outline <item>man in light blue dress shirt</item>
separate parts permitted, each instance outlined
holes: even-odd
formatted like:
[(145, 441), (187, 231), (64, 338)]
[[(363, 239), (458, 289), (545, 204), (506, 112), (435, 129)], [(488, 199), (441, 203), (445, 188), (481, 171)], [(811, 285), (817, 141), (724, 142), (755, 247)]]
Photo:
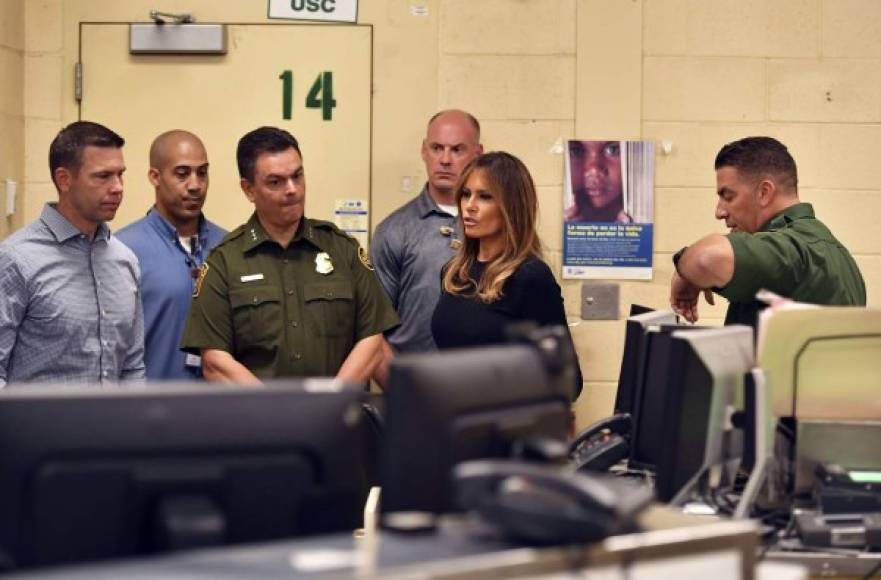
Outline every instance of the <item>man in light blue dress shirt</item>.
[(202, 211), (209, 185), (209, 163), (204, 145), (196, 135), (182, 130), (164, 132), (154, 140), (150, 150), (150, 166), (148, 177), (156, 192), (155, 204), (145, 217), (122, 229), (117, 237), (132, 249), (138, 258), (141, 272), (141, 295), (144, 307), (146, 374), (149, 381), (201, 378), (201, 361), (199, 356), (185, 353), (179, 349), (183, 328), (191, 301), (195, 277), (209, 253), (222, 239), (226, 232), (205, 218)]
[(0, 386), (30, 382), (97, 383), (144, 379), (143, 342), (143, 317), (138, 285), (139, 273), (136, 257), (126, 246), (112, 236), (106, 222), (113, 219), (123, 197), (122, 177), (125, 167), (122, 153), (123, 139), (106, 126), (80, 120), (63, 128), (51, 143), (49, 157), (51, 175), (59, 195), (58, 203), (46, 203), (40, 218), (8, 237), (0, 247)]

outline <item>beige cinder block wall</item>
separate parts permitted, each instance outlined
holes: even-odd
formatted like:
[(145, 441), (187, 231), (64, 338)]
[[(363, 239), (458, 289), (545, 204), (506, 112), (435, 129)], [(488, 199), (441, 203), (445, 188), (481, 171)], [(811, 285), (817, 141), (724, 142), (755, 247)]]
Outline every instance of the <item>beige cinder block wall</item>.
[[(482, 119), (486, 146), (511, 151), (524, 159), (539, 185), (542, 233), (553, 268), (560, 269), (562, 160), (559, 140), (572, 137), (671, 140), (672, 152), (657, 159), (655, 273), (652, 282), (622, 282), (622, 314), (633, 301), (659, 308), (666, 307), (671, 253), (709, 231), (722, 231), (712, 214), (715, 200), (712, 160), (722, 143), (751, 134), (773, 134), (790, 146), (800, 167), (802, 195), (856, 255), (868, 283), (870, 304), (881, 307), (881, 231), (873, 222), (881, 209), (881, 192), (871, 170), (877, 164), (873, 147), (881, 135), (881, 45), (876, 33), (881, 23), (881, 4), (867, 0), (630, 0), (361, 0), (360, 22), (374, 25), (373, 224), (414, 194), (425, 175), (417, 152), (427, 117), (438, 108), (455, 106), (469, 109)], [(35, 218), (44, 200), (55, 198), (45, 165), (46, 147), (59, 126), (77, 117), (71, 79), (80, 21), (144, 21), (155, 3), (142, 0), (37, 0), (25, 3), (25, 219)], [(619, 321), (580, 323), (573, 328), (587, 385), (577, 408), (580, 425), (607, 413), (611, 406), (622, 346), (623, 324)], [(194, 12), (202, 22), (265, 22), (266, 3), (207, 0), (168, 0), (162, 10)], [(580, 283), (563, 282), (570, 317), (577, 318)], [(720, 323), (725, 304), (703, 311), (709, 323)]]
[(24, 144), (24, 7), (24, 0), (0, 0), (0, 212), (0, 236), (4, 236), (20, 223), (21, 210), (14, 217), (6, 217), (5, 204), (6, 180), (11, 179), (21, 186), (24, 178), (23, 158)]

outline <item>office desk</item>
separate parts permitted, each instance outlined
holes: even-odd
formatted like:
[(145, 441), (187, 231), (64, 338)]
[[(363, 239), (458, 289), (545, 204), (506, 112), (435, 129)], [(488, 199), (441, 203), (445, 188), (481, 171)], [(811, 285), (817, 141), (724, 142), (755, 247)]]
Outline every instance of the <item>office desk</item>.
[(663, 508), (651, 508), (643, 519), (643, 527), (651, 531), (613, 537), (595, 545), (551, 548), (524, 548), (490, 537), (472, 538), (473, 525), (463, 519), (447, 519), (434, 533), (401, 535), (382, 532), (371, 537), (356, 538), (350, 533), (253, 545), (210, 549), (149, 558), (79, 566), (12, 575), (8, 578), (147, 580), (159, 578), (171, 578), (191, 580), (245, 578), (325, 580), (329, 578), (511, 578), (587, 569), (618, 570), (643, 568), (648, 575), (652, 566), (661, 566), (667, 572), (674, 563), (680, 577), (703, 577), (700, 572), (712, 569), (714, 580), (742, 579), (753, 580), (757, 537), (755, 524), (745, 521), (709, 522), (686, 519)]
[(770, 550), (764, 557), (765, 561), (797, 564), (805, 567), (808, 571), (812, 578), (834, 577), (839, 578), (863, 578), (872, 570), (881, 563), (881, 553), (840, 554), (820, 552), (790, 552)]

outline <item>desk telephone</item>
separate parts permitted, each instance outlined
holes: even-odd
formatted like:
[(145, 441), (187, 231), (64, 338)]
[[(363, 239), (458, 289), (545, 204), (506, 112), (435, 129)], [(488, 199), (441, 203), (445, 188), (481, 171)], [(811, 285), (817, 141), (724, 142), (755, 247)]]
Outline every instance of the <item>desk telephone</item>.
[(620, 413), (596, 422), (585, 429), (573, 440), (570, 446), (570, 462), (577, 472), (606, 471), (613, 465), (629, 456), (630, 446), (630, 435), (632, 427), (632, 419), (630, 413)]
[(513, 539), (536, 544), (580, 543), (599, 540), (613, 534), (636, 531), (635, 516), (654, 499), (650, 487), (635, 485), (619, 478), (570, 472), (560, 467), (508, 460), (481, 460), (460, 463), (455, 469), (454, 475), (459, 503), (464, 509), (478, 513), (484, 520), (500, 529)]

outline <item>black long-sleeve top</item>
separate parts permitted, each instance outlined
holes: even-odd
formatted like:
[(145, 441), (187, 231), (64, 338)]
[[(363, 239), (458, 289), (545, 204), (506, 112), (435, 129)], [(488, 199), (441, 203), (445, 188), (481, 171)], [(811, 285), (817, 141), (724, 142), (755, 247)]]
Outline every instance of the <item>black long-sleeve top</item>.
[[(475, 297), (459, 295), (442, 292), (432, 318), (432, 334), (439, 349), (459, 348), (503, 344), (507, 342), (505, 329), (509, 324), (531, 320), (540, 326), (563, 325), (568, 330), (561, 290), (547, 264), (538, 258), (529, 258), (521, 264), (505, 282), (499, 300), (485, 304)], [(469, 274), (473, 280), (480, 280), (487, 264), (475, 261)], [(576, 358), (576, 373), (575, 398), (582, 391), (582, 375)]]

